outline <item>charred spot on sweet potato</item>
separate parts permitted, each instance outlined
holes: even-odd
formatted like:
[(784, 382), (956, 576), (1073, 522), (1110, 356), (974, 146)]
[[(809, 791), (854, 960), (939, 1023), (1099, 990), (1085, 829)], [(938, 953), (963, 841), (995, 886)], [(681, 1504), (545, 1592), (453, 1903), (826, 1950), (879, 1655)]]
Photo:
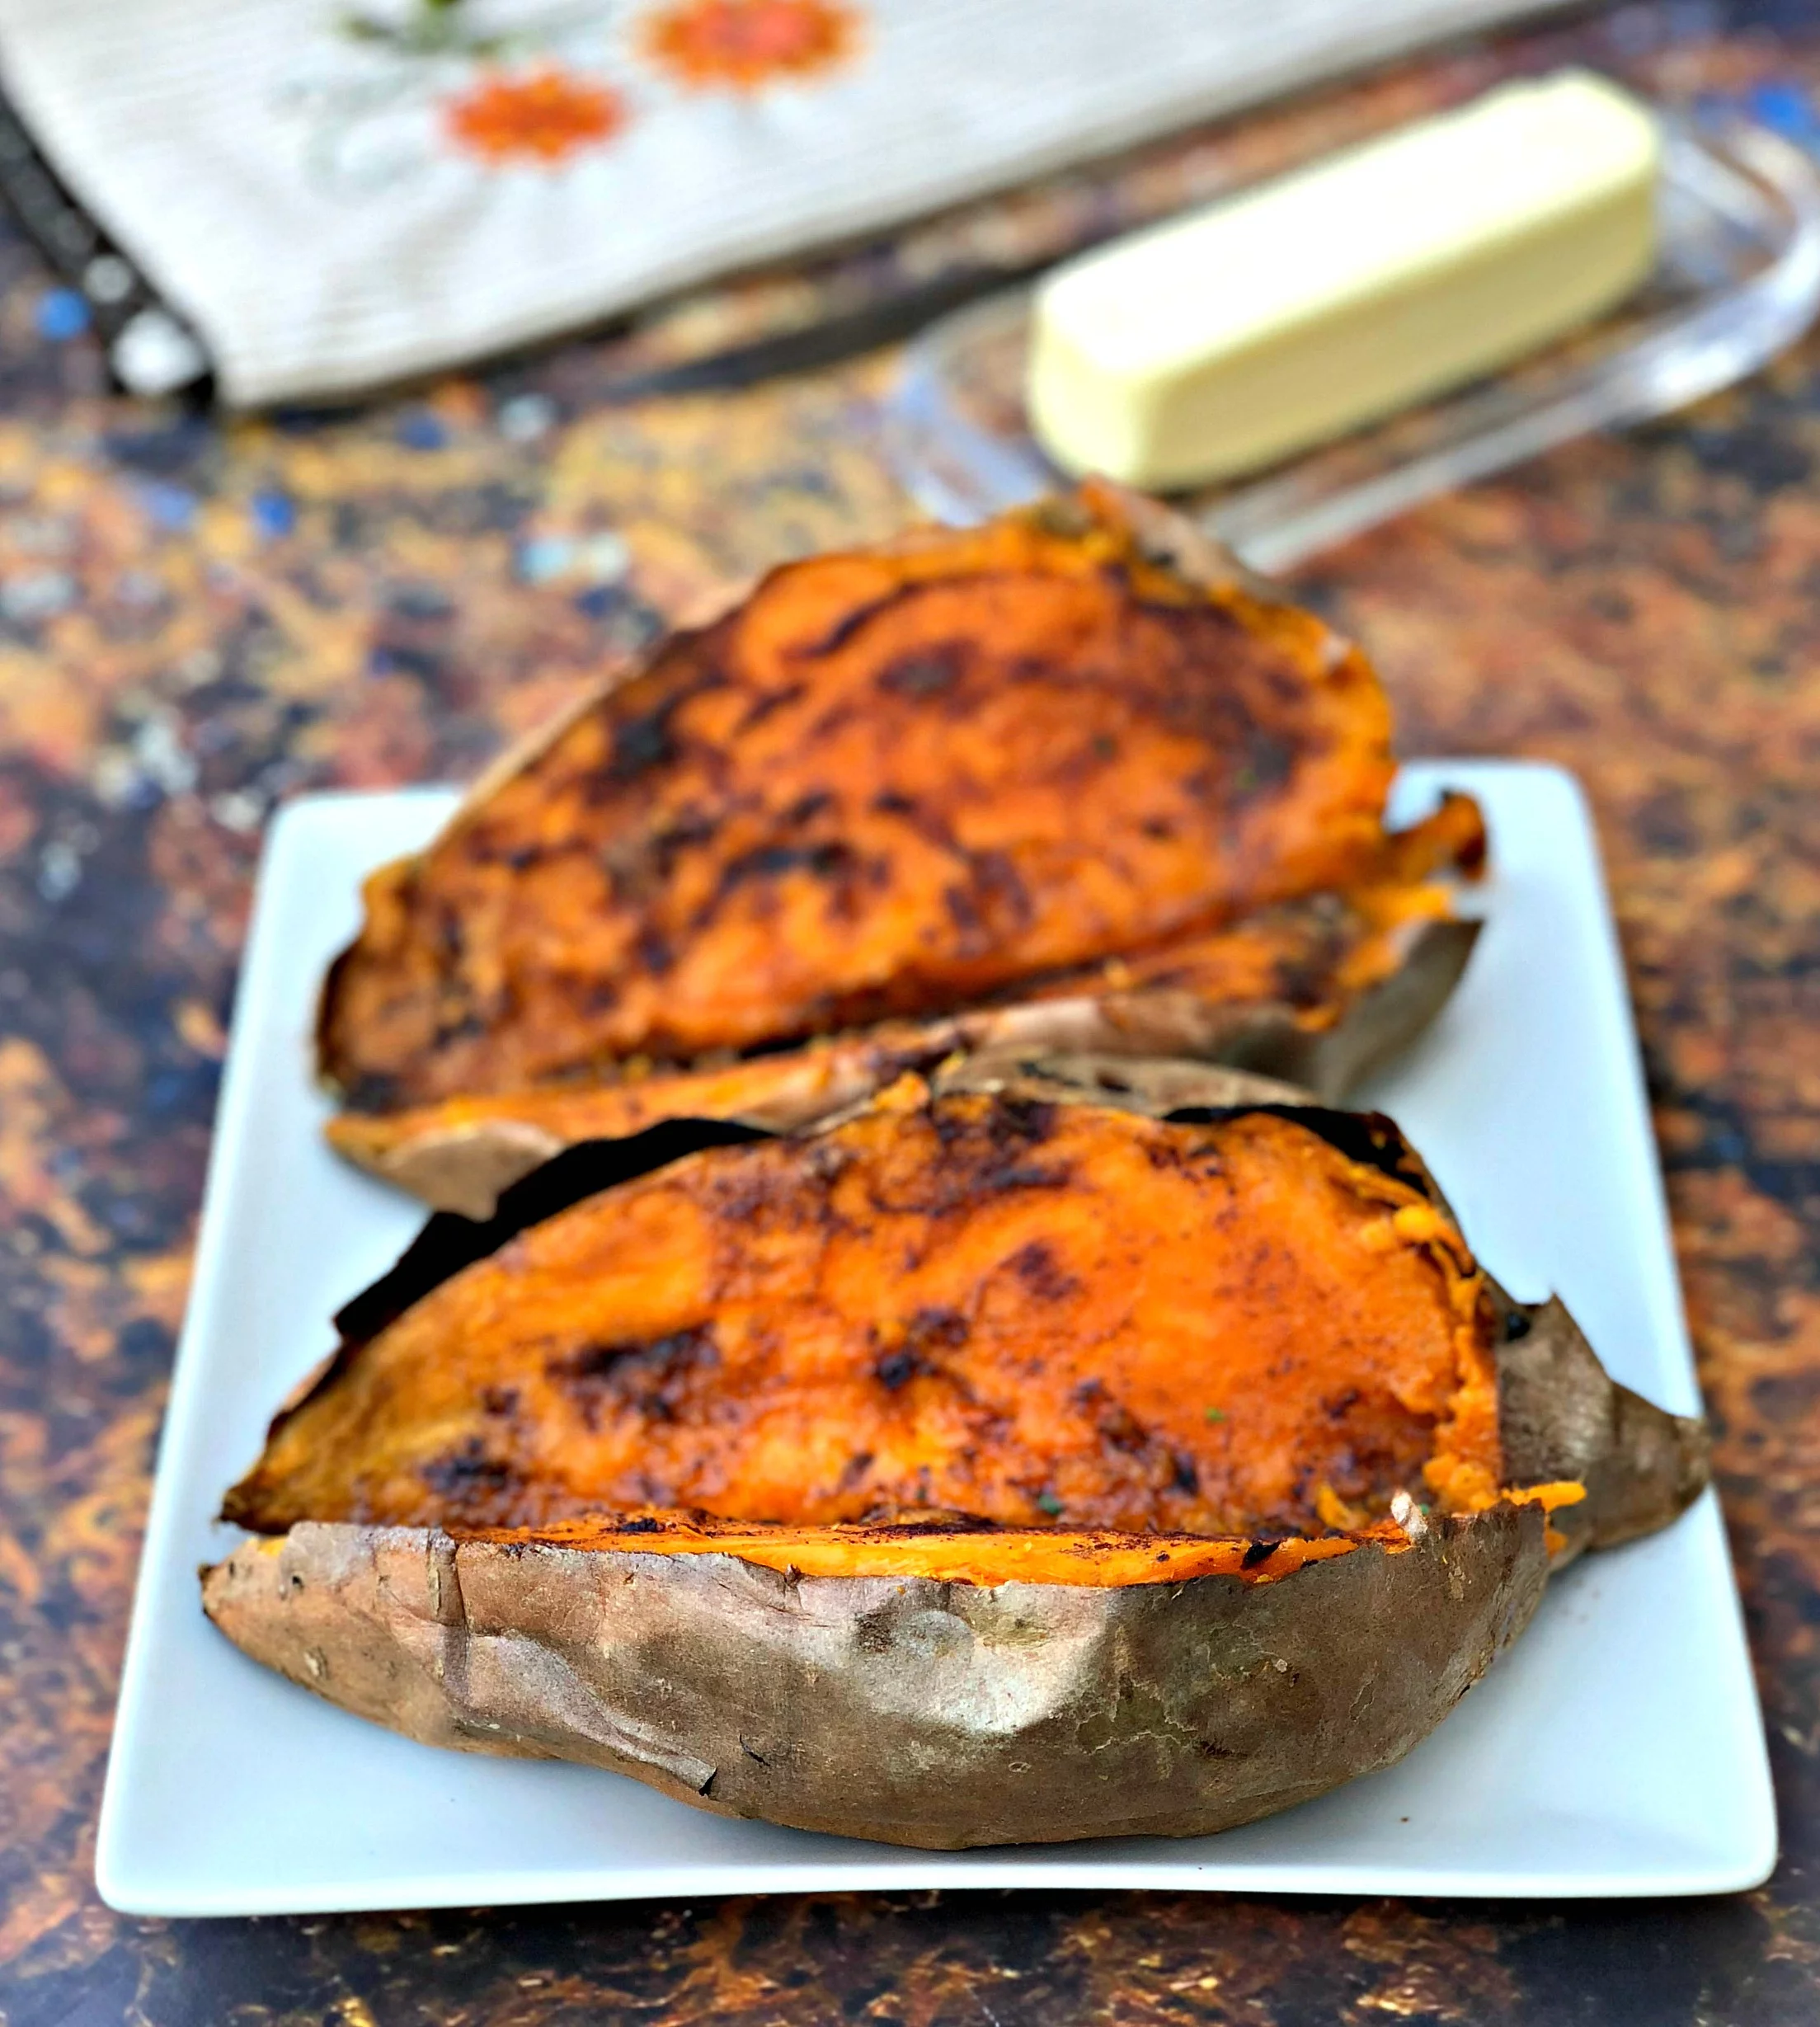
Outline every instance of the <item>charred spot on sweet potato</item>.
[[(1467, 1507), (1494, 1497), (1500, 1480), (1493, 1312), (1482, 1277), (1444, 1211), (1367, 1131), (1365, 1162), (1291, 1112), (1260, 1108), (1167, 1121), (1105, 1106), (963, 1091), (934, 1098), (915, 1084), (821, 1134), (703, 1149), (557, 1212), (438, 1286), (364, 1344), (277, 1424), (260, 1465), (228, 1498), (230, 1517), (275, 1531), (304, 1518), (489, 1526), (653, 1507), (696, 1509), (730, 1520), (821, 1526), (883, 1511), (944, 1507), (998, 1523), (1279, 1537), (1320, 1531), (1319, 1496), (1378, 1517), (1399, 1489)], [(510, 1417), (487, 1411), (506, 1389), (516, 1399)]]
[(902, 1327), (901, 1335), (894, 1333), (890, 1349), (882, 1352), (874, 1367), (876, 1376), (888, 1393), (896, 1393), (919, 1376), (933, 1378), (944, 1376), (943, 1353), (964, 1344), (971, 1333), (968, 1318), (956, 1309), (933, 1305), (916, 1311)]
[(430, 1456), (417, 1466), (418, 1476), (430, 1495), (457, 1509), (496, 1521), (512, 1510), (511, 1502), (521, 1483), (520, 1474), (511, 1460), (490, 1453), (484, 1438), (471, 1435), (446, 1452)]
[(916, 1356), (933, 1355), (943, 1349), (953, 1349), (965, 1343), (971, 1332), (968, 1317), (958, 1309), (939, 1305), (922, 1307), (913, 1313), (905, 1327), (903, 1342)]
[(332, 971), (319, 1030), (322, 1070), (342, 1089), (394, 1105), (507, 1089), (631, 1057), (673, 1062), (970, 1004), (1034, 979), (1211, 934), (1241, 914), (1385, 876), (1383, 802), (1391, 772), (1387, 705), (1371, 668), (1315, 618), (1229, 582), (1201, 583), (1150, 560), (1109, 496), (1089, 496), (1065, 525), (1037, 513), (868, 552), (819, 557), (775, 571), (727, 618), (665, 642), (641, 672), (603, 694), (463, 813), (424, 854), (373, 876), (362, 933)]
[(650, 1420), (675, 1422), (697, 1375), (718, 1363), (712, 1326), (703, 1324), (647, 1339), (590, 1345), (553, 1357), (546, 1366), (546, 1376), (568, 1396), (590, 1432), (611, 1416), (633, 1414)]
[(1079, 1292), (1080, 1283), (1064, 1268), (1052, 1248), (1042, 1239), (1028, 1241), (1008, 1263), (1010, 1271), (1018, 1276), (1026, 1289), (1041, 1301), (1060, 1302)]
[(895, 695), (927, 697), (952, 689), (960, 679), (966, 654), (964, 642), (943, 643), (925, 650), (910, 652), (887, 664), (877, 679), (879, 689)]

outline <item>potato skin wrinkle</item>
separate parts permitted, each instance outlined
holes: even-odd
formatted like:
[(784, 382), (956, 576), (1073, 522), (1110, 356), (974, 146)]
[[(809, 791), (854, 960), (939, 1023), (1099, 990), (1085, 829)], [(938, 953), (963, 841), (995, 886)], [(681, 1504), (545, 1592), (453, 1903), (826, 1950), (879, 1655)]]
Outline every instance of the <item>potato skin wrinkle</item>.
[(1012, 1580), (989, 1587), (899, 1576), (800, 1576), (717, 1552), (670, 1555), (543, 1541), (459, 1540), (434, 1531), (303, 1524), (281, 1539), (249, 1541), (205, 1576), (205, 1608), (228, 1637), (306, 1689), (427, 1743), (496, 1754), (569, 1759), (628, 1775), (699, 1809), (934, 1850), (1123, 1834), (1201, 1835), (1257, 1819), (1400, 1757), (1441, 1721), (1524, 1627), (1546, 1583), (1542, 1515), (1536, 1508), (1506, 1507), (1437, 1526), (1401, 1548), (1371, 1540), (1263, 1584), (1232, 1574), (1106, 1587)]
[(1492, 1312), (1484, 1282), (1456, 1230), (1416, 1184), (1350, 1159), (1292, 1117), (1261, 1111), (1183, 1125), (1103, 1106), (966, 1090), (938, 1097), (909, 1079), (868, 1112), (813, 1136), (710, 1150), (577, 1204), (457, 1274), (357, 1349), (279, 1423), (256, 1470), (228, 1496), (227, 1517), (269, 1532), (308, 1518), (476, 1527), (538, 1524), (607, 1509), (694, 1508), (731, 1519), (822, 1526), (887, 1509), (947, 1508), (1003, 1524), (1246, 1536), (1322, 1531), (1321, 1492), (1371, 1519), (1397, 1491), (1437, 1479), (1469, 1505), (1500, 1484)]
[(1320, 891), (1347, 892), (1385, 877), (1384, 800), (1392, 773), (1388, 704), (1368, 663), (1317, 619), (1235, 581), (1176, 568), (1145, 549), (1130, 504), (1091, 486), (1075, 500), (988, 524), (783, 566), (722, 620), (670, 637), (644, 668), (601, 694), (469, 805), (425, 854), (382, 869), (367, 883), (365, 924), (330, 976), (318, 1034), (323, 1074), (368, 1111), (517, 1087), (632, 1059), (680, 1063), (895, 1018), (927, 1016), (1124, 956), (1202, 990), (1244, 959), (1204, 943), (1236, 917)]

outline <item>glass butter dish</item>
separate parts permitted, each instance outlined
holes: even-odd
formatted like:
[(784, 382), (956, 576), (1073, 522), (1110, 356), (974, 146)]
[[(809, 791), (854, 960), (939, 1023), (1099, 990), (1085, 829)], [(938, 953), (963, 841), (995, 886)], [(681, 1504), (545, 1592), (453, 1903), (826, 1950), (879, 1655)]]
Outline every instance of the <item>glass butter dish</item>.
[[(1242, 482), (1184, 495), (1180, 504), (1254, 569), (1280, 572), (1432, 496), (1493, 474), (1578, 436), (1658, 416), (1748, 377), (1801, 336), (1820, 312), (1820, 165), (1768, 127), (1742, 118), (1710, 131), (1668, 123), (1663, 162), (1658, 261), (1651, 279), (1618, 312), (1505, 372)], [(925, 510), (950, 524), (969, 524), (1067, 482), (1031, 436), (1022, 399), (1031, 298), (1028, 289), (996, 295), (929, 327), (912, 345), (886, 407), (886, 440), (896, 474)]]

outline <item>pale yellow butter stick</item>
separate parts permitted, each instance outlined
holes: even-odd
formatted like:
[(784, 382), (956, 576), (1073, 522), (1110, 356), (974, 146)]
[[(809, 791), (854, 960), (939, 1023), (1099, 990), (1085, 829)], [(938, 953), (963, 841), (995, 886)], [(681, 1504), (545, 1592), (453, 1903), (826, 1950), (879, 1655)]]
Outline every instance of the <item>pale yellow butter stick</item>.
[(1638, 100), (1594, 74), (1573, 71), (1501, 87), (1463, 109), (1432, 118), (1084, 256), (1048, 276), (1037, 296), (1027, 397), (1038, 438), (1062, 467), (1153, 488), (1179, 487), (1250, 471), (1507, 363), (1615, 305), (1644, 279), (1653, 261), (1660, 139), (1656, 120)]

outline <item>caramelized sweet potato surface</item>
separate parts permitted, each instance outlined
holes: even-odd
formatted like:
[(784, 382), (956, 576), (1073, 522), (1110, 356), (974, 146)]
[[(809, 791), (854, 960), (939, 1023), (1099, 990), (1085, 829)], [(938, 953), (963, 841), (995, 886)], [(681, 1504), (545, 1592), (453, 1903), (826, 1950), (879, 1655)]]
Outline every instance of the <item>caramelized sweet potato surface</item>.
[(307, 1519), (510, 1528), (615, 1510), (695, 1508), (731, 1520), (822, 1526), (890, 1510), (947, 1509), (1016, 1527), (1170, 1531), (1245, 1537), (1366, 1525), (1400, 1487), (1467, 1509), (1495, 1498), (1501, 1470), (1491, 1304), (1463, 1239), (1419, 1180), (1345, 1151), (1291, 1113), (1258, 1109), (1167, 1121), (1104, 1107), (966, 1092), (938, 1098), (910, 1079), (864, 1114), (814, 1136), (713, 1148), (584, 1200), (462, 1270), (338, 1362), (275, 1429), (263, 1459), (226, 1502), (228, 1517), (270, 1532)]
[(365, 926), (331, 974), (319, 1030), (322, 1070), (355, 1106), (371, 1110), (515, 1087), (629, 1058), (683, 1062), (899, 1016), (922, 1016), (1065, 976), (1117, 957), (1186, 974), (1183, 990), (1223, 990), (1226, 952), (1197, 942), (1244, 913), (1325, 889), (1347, 892), (1383, 878), (1393, 857), (1381, 822), (1390, 769), (1388, 706), (1369, 665), (1312, 615), (1156, 561), (1112, 495), (1088, 488), (1073, 505), (783, 567), (715, 625), (671, 637), (642, 670), (599, 697), (468, 806), (424, 855), (382, 869), (367, 883)]

